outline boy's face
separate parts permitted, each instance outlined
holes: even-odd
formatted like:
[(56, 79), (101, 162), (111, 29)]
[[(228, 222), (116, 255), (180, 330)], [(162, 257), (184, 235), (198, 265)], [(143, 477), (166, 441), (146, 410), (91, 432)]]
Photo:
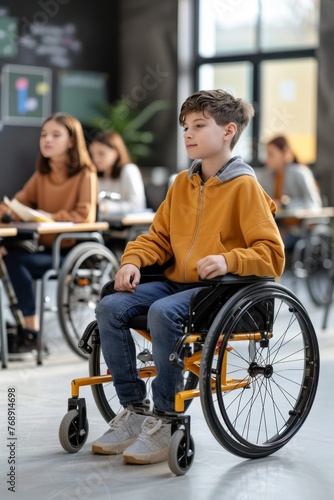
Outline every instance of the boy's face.
[(189, 113), (186, 117), (184, 125), (184, 132), (183, 136), (188, 156), (192, 159), (202, 159), (202, 160), (214, 157), (222, 153), (224, 148), (229, 148), (229, 142), (224, 141), (227, 125), (218, 125), (212, 117), (206, 112), (204, 116), (201, 111)]

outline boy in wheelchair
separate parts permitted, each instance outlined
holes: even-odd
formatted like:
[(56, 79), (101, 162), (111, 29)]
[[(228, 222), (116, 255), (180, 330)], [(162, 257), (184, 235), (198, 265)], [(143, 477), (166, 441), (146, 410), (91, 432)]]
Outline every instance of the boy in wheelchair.
[[(284, 268), (284, 247), (273, 216), (276, 206), (259, 184), (252, 168), (238, 156), (232, 157), (233, 148), (255, 112), (250, 104), (220, 89), (209, 91), (199, 91), (188, 97), (181, 107), (179, 122), (184, 130), (184, 141), (189, 157), (194, 160), (190, 168), (177, 175), (155, 217), (148, 234), (142, 235), (127, 245), (114, 284), (115, 293), (104, 296), (97, 306), (96, 315), (104, 358), (111, 373), (118, 398), (124, 410), (113, 419), (107, 432), (93, 443), (92, 452), (102, 454), (123, 454), (123, 462), (144, 464), (166, 461), (171, 437), (171, 419), (177, 415), (174, 406), (175, 394), (183, 388), (182, 368), (171, 363), (169, 357), (177, 340), (184, 334), (183, 326), (188, 315), (191, 297), (200, 289), (199, 279), (209, 279), (228, 273), (240, 275), (280, 276)], [(139, 378), (136, 368), (135, 349), (128, 324), (131, 317), (147, 314), (157, 375), (152, 382), (153, 408), (147, 399), (145, 382)], [(164, 272), (164, 280), (140, 284), (141, 268), (155, 264), (162, 265), (172, 258), (174, 262)]]

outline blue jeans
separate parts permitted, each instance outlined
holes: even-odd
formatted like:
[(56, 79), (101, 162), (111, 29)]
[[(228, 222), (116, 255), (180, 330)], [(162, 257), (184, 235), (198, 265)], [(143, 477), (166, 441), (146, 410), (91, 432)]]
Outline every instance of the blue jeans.
[[(32, 316), (36, 314), (36, 305), (34, 289), (35, 287), (34, 283), (36, 279), (40, 279), (46, 271), (52, 268), (52, 257), (51, 250), (39, 251), (32, 253), (24, 249), (17, 247), (9, 248), (8, 253), (4, 258), (10, 280), (12, 285), (20, 308), (24, 316)], [(63, 253), (65, 254), (68, 250), (67, 248)], [(63, 262), (63, 254), (60, 261)]]
[(105, 296), (98, 304), (96, 308), (96, 316), (99, 328), (101, 345), (104, 358), (113, 378), (113, 382), (120, 402), (124, 407), (141, 402), (146, 398), (146, 384), (138, 375), (135, 345), (130, 331), (127, 325), (130, 319), (134, 316), (148, 314), (148, 326), (152, 341), (152, 351), (157, 374), (152, 383), (152, 389), (154, 405), (159, 409), (165, 411), (174, 411), (175, 393), (183, 389), (183, 378), (182, 369), (170, 363), (169, 357), (178, 338), (184, 334), (183, 326), (188, 316), (190, 299), (200, 288), (197, 283), (185, 284), (171, 282), (167, 280), (163, 282), (154, 282), (139, 284), (134, 293), (128, 292), (118, 292)]
[(36, 312), (34, 288), (34, 280), (41, 278), (46, 271), (52, 267), (52, 260), (51, 251), (48, 251), (31, 253), (23, 249), (13, 247), (8, 250), (8, 255), (4, 258), (9, 276), (17, 298), (19, 308), (21, 309), (24, 316), (33, 316)]

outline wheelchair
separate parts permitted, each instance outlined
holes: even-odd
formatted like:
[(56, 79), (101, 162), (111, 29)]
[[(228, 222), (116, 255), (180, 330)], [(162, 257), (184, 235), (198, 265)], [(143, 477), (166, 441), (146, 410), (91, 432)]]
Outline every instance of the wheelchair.
[[(168, 465), (172, 473), (177, 476), (184, 475), (194, 462), (195, 443), (190, 430), (191, 415), (185, 414), (194, 398), (199, 396), (205, 421), (216, 440), (229, 452), (245, 459), (262, 458), (276, 452), (289, 442), (305, 422), (313, 404), (318, 384), (320, 359), (316, 334), (307, 312), (295, 294), (272, 278), (264, 277), (226, 275), (217, 279), (200, 282), (202, 286), (190, 302), (188, 319), (184, 327), (184, 335), (176, 342), (169, 361), (182, 367), (184, 374), (184, 389), (175, 395), (175, 409), (180, 415), (172, 419), (172, 435), (168, 455)], [(112, 382), (112, 378), (102, 356), (97, 322), (93, 321), (87, 325), (79, 345), (89, 356), (89, 376), (72, 380), (71, 396), (68, 400), (68, 409), (59, 426), (59, 441), (65, 452), (76, 453), (83, 447), (87, 440), (89, 429), (85, 399), (79, 396), (80, 387), (90, 386), (98, 410), (107, 423), (121, 410)], [(129, 325), (133, 332), (137, 353), (137, 368), (141, 378), (145, 379), (149, 396), (151, 382), (156, 373), (150, 347), (150, 338), (145, 316), (139, 316), (132, 319)], [(103, 288), (102, 295), (112, 293), (114, 283), (110, 282)]]
[(107, 282), (114, 278), (119, 267), (119, 263), (114, 253), (103, 244), (98, 242), (91, 241), (82, 242), (72, 248), (65, 258), (58, 272), (57, 299), (57, 304), (58, 318), (61, 329), (68, 344), (72, 351), (87, 360), (88, 355), (81, 350), (78, 345), (82, 332), (82, 323), (87, 324), (95, 318), (95, 308), (100, 296), (101, 289)]
[(330, 283), (329, 274), (331, 273), (333, 252), (333, 230), (329, 224), (319, 223), (310, 226), (305, 235), (298, 240), (293, 250), (292, 257), (292, 268), (294, 275), (298, 278), (305, 279), (306, 286), (310, 297), (314, 304), (319, 306), (323, 306), (327, 304), (329, 300), (330, 290)]
[(119, 267), (121, 256), (128, 241), (147, 231), (148, 225), (136, 225), (127, 227), (124, 233), (123, 228), (108, 231), (96, 241), (86, 241), (78, 243), (66, 256), (57, 274), (58, 279), (57, 294), (57, 308), (60, 327), (69, 346), (73, 352), (86, 359), (89, 355), (77, 346), (82, 333), (82, 323), (87, 324), (95, 318), (95, 308), (100, 296), (102, 288), (108, 281), (113, 280)]

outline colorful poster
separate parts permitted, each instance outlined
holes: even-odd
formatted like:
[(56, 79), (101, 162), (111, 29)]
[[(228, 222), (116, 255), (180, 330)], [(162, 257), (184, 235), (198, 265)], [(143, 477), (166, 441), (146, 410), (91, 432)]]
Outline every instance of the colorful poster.
[(8, 125), (40, 126), (45, 118), (51, 114), (51, 84), (52, 72), (49, 68), (7, 64), (3, 66), (2, 73), (1, 115), (3, 124)]

